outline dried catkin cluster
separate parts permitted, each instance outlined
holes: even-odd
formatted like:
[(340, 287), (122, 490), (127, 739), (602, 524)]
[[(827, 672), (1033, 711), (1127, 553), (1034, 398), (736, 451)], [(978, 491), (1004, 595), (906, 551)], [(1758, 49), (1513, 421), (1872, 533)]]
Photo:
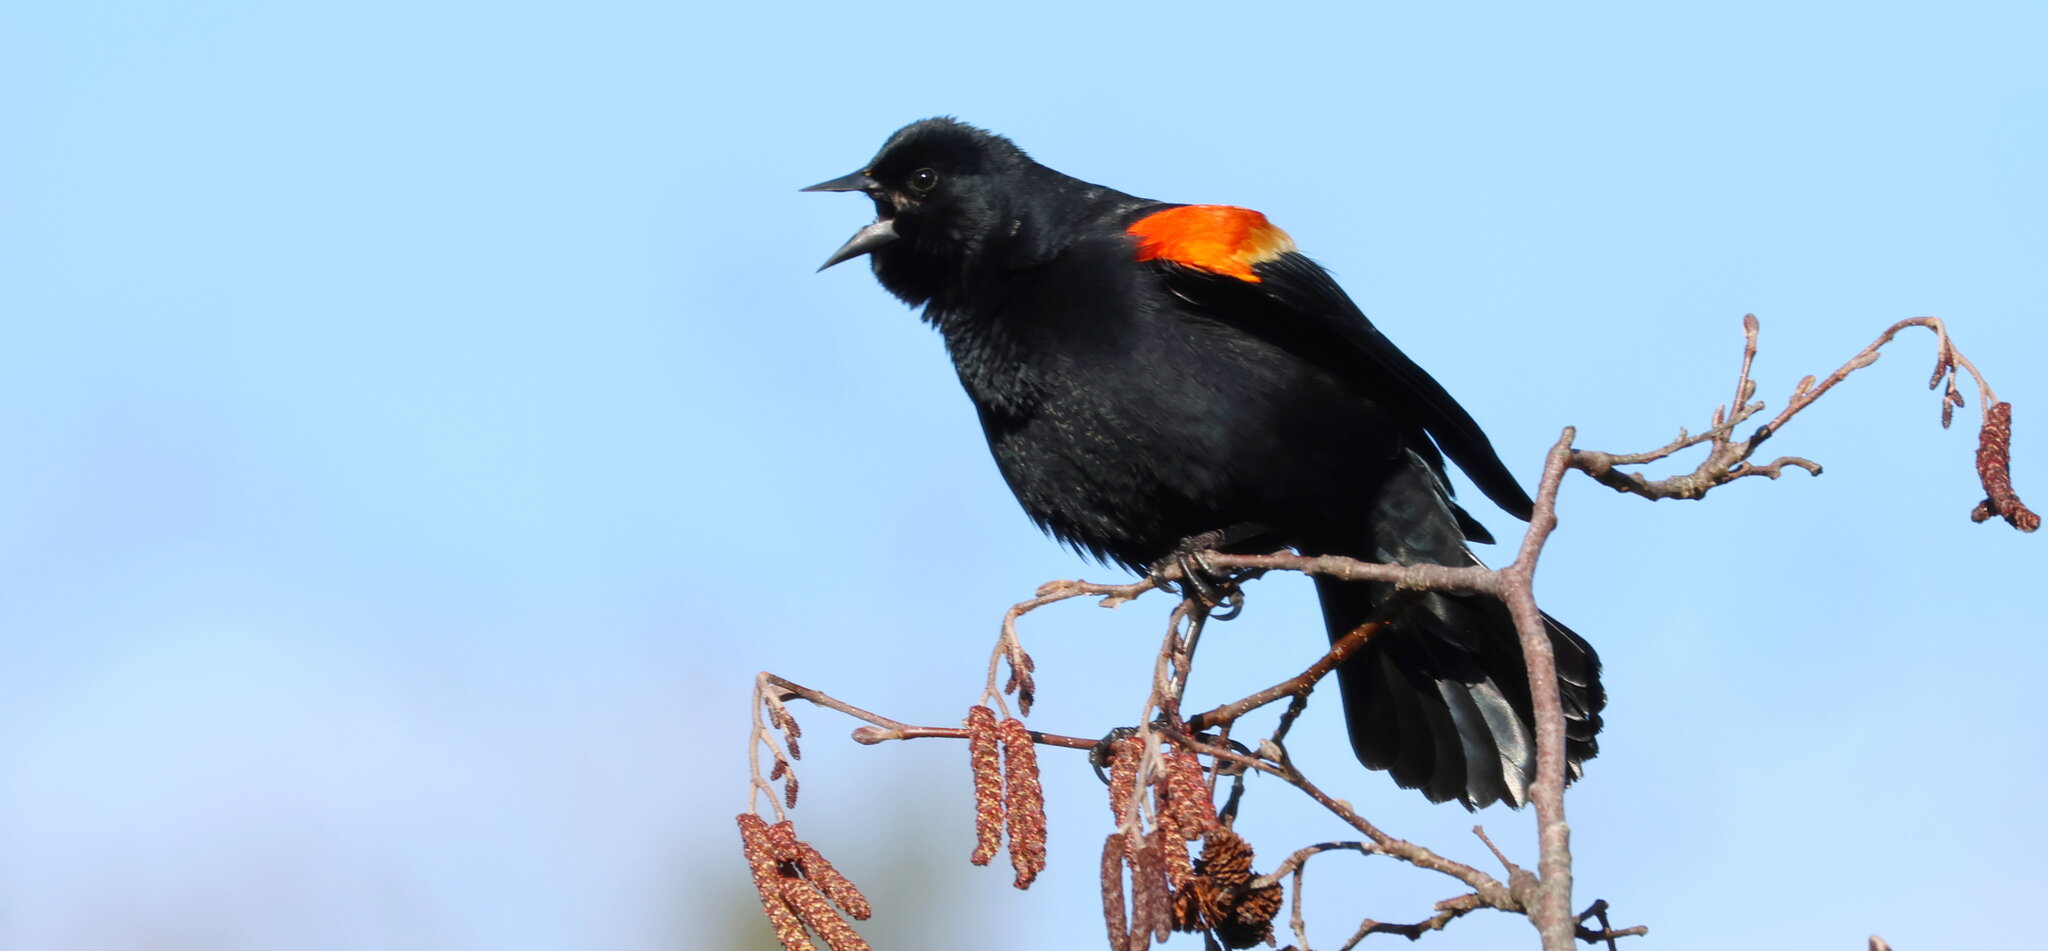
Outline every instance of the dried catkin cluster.
[[(1273, 938), (1271, 923), (1283, 898), (1278, 883), (1253, 889), (1252, 847), (1217, 819), (1203, 769), (1195, 755), (1165, 751), (1146, 783), (1152, 794), (1152, 829), (1142, 830), (1142, 815), (1131, 808), (1145, 745), (1134, 737), (1115, 742), (1110, 749), (1110, 800), (1122, 827), (1106, 839), (1101, 866), (1105, 920), (1113, 950), (1139, 951), (1155, 941), (1165, 942), (1172, 931), (1206, 932), (1213, 941), (1230, 950), (1249, 948)], [(1201, 857), (1190, 859), (1187, 842), (1202, 841)]]
[(971, 856), (972, 864), (985, 865), (993, 858), (1007, 832), (1016, 888), (1026, 889), (1045, 867), (1047, 831), (1043, 797), (1033, 739), (1022, 721), (1009, 717), (998, 723), (991, 708), (978, 704), (970, 709), (966, 722), (976, 807), (977, 846)]
[(1994, 516), (2001, 517), (2023, 532), (2032, 532), (2040, 528), (2041, 518), (2020, 501), (2012, 486), (2010, 474), (2010, 447), (2012, 420), (2012, 408), (2009, 402), (2001, 402), (1987, 408), (1980, 434), (1980, 444), (1977, 454), (1977, 468), (1988, 497), (1977, 506), (1971, 517), (1974, 522), (1983, 522)]
[(1260, 888), (1249, 887), (1256, 876), (1252, 869), (1253, 850), (1250, 845), (1226, 827), (1218, 825), (1206, 834), (1200, 859), (1195, 862), (1195, 874), (1176, 890), (1174, 909), (1176, 931), (1208, 931), (1224, 948), (1245, 949), (1270, 940), (1273, 935), (1272, 921), (1283, 903), (1281, 886), (1276, 883)]
[(750, 812), (737, 816), (744, 849), (762, 905), (785, 951), (817, 951), (805, 929), (822, 939), (829, 951), (870, 951), (870, 945), (853, 930), (834, 906), (856, 919), (868, 919), (872, 909), (859, 890), (810, 845), (795, 838), (792, 824), (787, 820), (771, 825)]

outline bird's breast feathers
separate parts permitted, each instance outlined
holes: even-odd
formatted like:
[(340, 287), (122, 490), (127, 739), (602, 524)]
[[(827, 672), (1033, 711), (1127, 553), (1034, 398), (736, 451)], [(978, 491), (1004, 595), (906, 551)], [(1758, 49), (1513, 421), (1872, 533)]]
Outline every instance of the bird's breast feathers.
[(1257, 211), (1227, 205), (1183, 205), (1151, 213), (1128, 225), (1127, 232), (1137, 241), (1139, 261), (1161, 260), (1252, 283), (1261, 283), (1261, 277), (1252, 270), (1255, 265), (1270, 262), (1296, 250), (1292, 238)]

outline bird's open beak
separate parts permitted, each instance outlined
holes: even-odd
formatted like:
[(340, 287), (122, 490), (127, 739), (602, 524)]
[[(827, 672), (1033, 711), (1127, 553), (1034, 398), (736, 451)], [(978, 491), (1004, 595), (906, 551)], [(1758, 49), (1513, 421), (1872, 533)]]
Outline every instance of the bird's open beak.
[[(820, 266), (820, 271), (852, 258), (870, 253), (898, 239), (892, 218), (883, 217), (858, 231)], [(874, 195), (881, 187), (865, 170), (800, 189), (807, 192), (836, 192), (859, 191)]]
[(849, 240), (820, 266), (821, 271), (854, 257), (867, 254), (898, 239), (893, 219), (880, 219), (856, 232)]
[(805, 192), (827, 192), (872, 191), (879, 187), (877, 182), (864, 171), (861, 171), (800, 189)]

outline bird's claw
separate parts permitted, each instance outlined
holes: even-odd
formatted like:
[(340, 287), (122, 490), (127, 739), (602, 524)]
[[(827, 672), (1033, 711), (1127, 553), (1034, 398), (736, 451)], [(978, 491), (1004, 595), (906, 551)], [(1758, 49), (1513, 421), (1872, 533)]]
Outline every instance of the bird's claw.
[(1138, 733), (1138, 729), (1134, 727), (1122, 726), (1113, 729), (1091, 748), (1088, 757), (1090, 763), (1099, 779), (1106, 785), (1110, 785), (1110, 778), (1105, 771), (1109, 764), (1115, 744)]
[[(1206, 536), (1197, 536), (1189, 539), (1169, 557), (1154, 565), (1151, 573), (1152, 583), (1165, 590), (1172, 590), (1197, 601), (1206, 609), (1225, 608), (1222, 612), (1211, 615), (1215, 620), (1227, 620), (1234, 617), (1241, 611), (1243, 604), (1237, 581), (1228, 570), (1216, 568), (1208, 558), (1212, 546)], [(1167, 579), (1168, 566), (1177, 569), (1178, 581)]]

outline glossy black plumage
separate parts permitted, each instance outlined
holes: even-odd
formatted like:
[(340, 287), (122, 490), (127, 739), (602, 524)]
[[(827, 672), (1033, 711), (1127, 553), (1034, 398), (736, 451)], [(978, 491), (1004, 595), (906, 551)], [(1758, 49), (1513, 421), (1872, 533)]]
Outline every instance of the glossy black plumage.
[[(1404, 563), (1471, 564), (1467, 541), (1492, 541), (1452, 498), (1444, 468), (1448, 455), (1496, 505), (1527, 519), (1532, 504), (1473, 420), (1438, 384), (1381, 335), (1329, 276), (1274, 229), (1265, 244), (1241, 243), (1246, 271), (1234, 276), (1189, 254), (1142, 261), (1133, 226), (1175, 206), (1079, 181), (1035, 163), (1007, 140), (949, 119), (931, 119), (896, 132), (866, 169), (813, 189), (864, 192), (874, 199), (879, 216), (826, 264), (869, 253), (878, 280), (940, 331), (1005, 479), (1030, 517), (1053, 535), (1089, 553), (1139, 570), (1169, 556), (1190, 536), (1226, 530), (1238, 551), (1278, 548)], [(1351, 741), (1361, 761), (1438, 801), (1521, 803), (1535, 766), (1529, 694), (1518, 641), (1504, 606), (1492, 599), (1429, 594), (1418, 598), (1396, 624), (1338, 671)], [(1571, 772), (1594, 754), (1604, 698), (1593, 649), (1565, 627), (1551, 622), (1567, 713)], [(1385, 586), (1317, 580), (1330, 637), (1350, 631), (1391, 595)]]

